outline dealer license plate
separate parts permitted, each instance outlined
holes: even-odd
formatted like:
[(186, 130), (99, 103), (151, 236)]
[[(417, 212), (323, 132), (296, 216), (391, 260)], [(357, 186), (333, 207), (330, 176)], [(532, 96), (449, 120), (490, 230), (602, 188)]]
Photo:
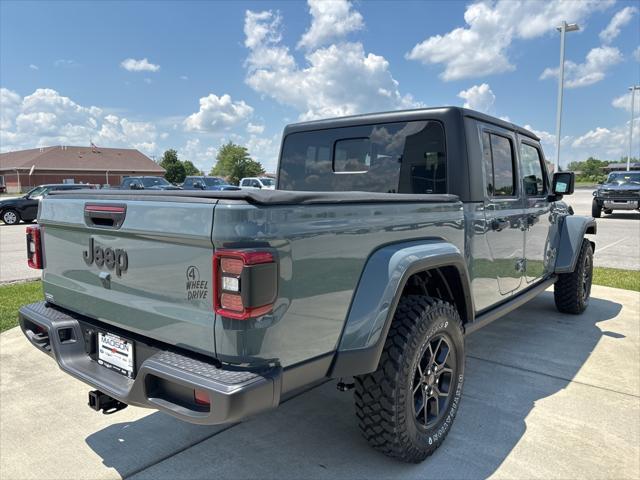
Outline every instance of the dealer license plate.
[(114, 371), (133, 379), (134, 371), (134, 345), (131, 341), (110, 333), (98, 332), (98, 363), (107, 368)]

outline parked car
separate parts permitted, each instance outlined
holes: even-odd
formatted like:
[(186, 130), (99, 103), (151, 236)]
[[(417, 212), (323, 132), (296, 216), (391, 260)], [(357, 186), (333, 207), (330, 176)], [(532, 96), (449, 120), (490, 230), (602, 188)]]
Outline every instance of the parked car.
[(145, 190), (180, 190), (180, 187), (174, 185), (167, 181), (165, 178), (157, 176), (138, 176), (134, 177), (127, 177), (122, 180), (120, 187), (120, 189)]
[(640, 171), (617, 171), (609, 173), (605, 182), (599, 186), (593, 193), (594, 198), (592, 202), (592, 216), (596, 218), (601, 217), (601, 213), (610, 214), (615, 210), (633, 210), (640, 211)]
[(17, 198), (12, 198), (4, 200), (0, 199), (0, 218), (6, 225), (13, 225), (18, 223), (22, 220), (26, 223), (32, 222), (36, 219), (39, 202), (43, 197), (54, 191), (64, 190), (64, 191), (84, 189), (93, 189), (97, 186), (86, 184), (48, 184), (35, 187), (29, 191), (24, 195)]
[(240, 187), (232, 185), (223, 179), (218, 177), (202, 176), (187, 176), (183, 184), (183, 189), (188, 190), (211, 190), (215, 191), (234, 190), (240, 190)]
[[(423, 460), (443, 443), (459, 410), (465, 378), (465, 336), (502, 317), (553, 286), (556, 309), (569, 314), (582, 314), (590, 300), (594, 243), (584, 235), (597, 233), (594, 218), (574, 215), (562, 199), (573, 192), (574, 173), (560, 171), (549, 177), (540, 140), (534, 133), (497, 118), (461, 108), (448, 107), (356, 116), (286, 126), (278, 170), (278, 190), (166, 192), (160, 200), (153, 192), (102, 191), (55, 194), (43, 199), (37, 226), (28, 228), (29, 265), (43, 269), (44, 301), (21, 307), (20, 323), (25, 336), (37, 348), (52, 357), (64, 371), (92, 386), (88, 405), (111, 414), (129, 404), (159, 410), (185, 421), (200, 424), (230, 423), (275, 408), (287, 394), (331, 377), (342, 391), (354, 389), (357, 420), (365, 438), (382, 453), (411, 463)], [(496, 412), (487, 411), (486, 422), (499, 421)], [(61, 401), (48, 395), (42, 402)], [(35, 365), (29, 375), (39, 376)]]
[(275, 182), (272, 178), (266, 177), (245, 177), (247, 178), (242, 178), (239, 184), (242, 189), (260, 189), (275, 190)]

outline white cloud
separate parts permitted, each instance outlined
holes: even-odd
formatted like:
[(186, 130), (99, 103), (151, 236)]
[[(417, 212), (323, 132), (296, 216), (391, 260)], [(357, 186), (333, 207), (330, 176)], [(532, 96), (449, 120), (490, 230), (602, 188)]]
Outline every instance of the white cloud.
[(121, 67), (128, 71), (133, 72), (142, 72), (140, 71), (156, 72), (160, 70), (160, 65), (154, 64), (149, 62), (147, 58), (145, 58), (138, 60), (131, 58), (127, 58), (120, 63)]
[(69, 59), (59, 59), (55, 61), (54, 62), (54, 66), (57, 67), (74, 67), (78, 66), (78, 64), (75, 60)]
[[(565, 86), (568, 88), (574, 88), (588, 86), (599, 82), (605, 78), (607, 70), (622, 61), (623, 57), (621, 53), (617, 48), (608, 46), (604, 46), (591, 49), (586, 56), (585, 62), (580, 64), (570, 61), (565, 61)], [(559, 71), (559, 67), (554, 68), (546, 68), (541, 75), (539, 79), (557, 78)]]
[(253, 113), (253, 108), (243, 101), (234, 102), (227, 93), (219, 97), (213, 93), (207, 96), (200, 98), (199, 102), (200, 106), (199, 111), (188, 116), (184, 121), (184, 128), (188, 131), (195, 131), (217, 133), (223, 132), (248, 120)]
[(415, 45), (411, 51), (406, 54), (406, 58), (426, 64), (444, 64), (445, 68), (440, 77), (446, 81), (483, 76), (511, 71), (516, 69), (507, 56), (507, 50), (514, 39), (531, 39), (554, 31), (555, 27), (564, 20), (582, 23), (594, 10), (602, 10), (612, 4), (614, 0), (592, 0), (578, 1), (500, 0), (496, 2), (477, 2), (467, 6), (464, 16), (467, 27), (460, 27), (442, 35), (434, 35)]
[[(625, 94), (620, 96), (613, 99), (612, 104), (615, 108), (625, 109), (629, 113), (631, 110), (631, 93), (630, 91)], [(634, 98), (634, 111), (636, 114), (640, 114), (640, 91), (636, 91)]]
[(458, 97), (465, 100), (463, 107), (486, 113), (490, 111), (495, 101), (495, 96), (487, 82), (480, 85), (475, 85), (468, 89), (459, 92)]
[(350, 33), (364, 28), (364, 23), (362, 15), (358, 12), (351, 9), (352, 5), (346, 0), (308, 0), (308, 3), (312, 19), (310, 28), (304, 33), (297, 46), (301, 48), (313, 49), (330, 42), (335, 39), (339, 39)]
[(276, 13), (247, 11), (245, 18), (245, 45), (251, 50), (246, 62), (247, 72), (246, 83), (256, 91), (268, 95), (280, 103), (294, 107), (301, 112), (300, 119), (347, 115), (369, 111), (389, 110), (417, 106), (410, 95), (401, 95), (396, 81), (389, 70), (389, 63), (384, 57), (370, 53), (365, 53), (362, 43), (348, 43), (334, 44), (305, 53), (307, 67), (300, 68), (286, 46), (282, 46), (280, 33), (281, 17)]
[(29, 67), (30, 69), (35, 70), (39, 70), (39, 67), (38, 66), (34, 64), (30, 64)]
[(22, 97), (15, 92), (3, 88), (0, 92), (0, 109), (2, 113), (0, 129), (0, 144), (3, 151), (55, 145), (88, 145), (91, 138), (98, 146), (111, 147), (134, 147), (151, 154), (156, 150), (157, 129), (152, 123), (132, 121), (112, 114), (107, 114), (100, 108), (93, 106), (85, 107), (51, 89), (37, 89), (30, 95)]
[(256, 124), (249, 122), (247, 125), (247, 132), (251, 134), (262, 134), (264, 130), (264, 125)]
[(256, 135), (252, 135), (244, 141), (252, 158), (260, 162), (267, 173), (275, 173), (279, 156), (280, 142), (281, 135), (277, 134), (272, 137), (261, 137)]
[(636, 7), (627, 6), (615, 14), (605, 29), (601, 31), (599, 35), (601, 40), (605, 43), (610, 43), (619, 35), (621, 28), (628, 24), (632, 20), (633, 16), (639, 11)]
[(182, 75), (179, 77), (180, 79), (185, 81), (189, 79), (190, 78), (186, 75)]
[[(572, 149), (569, 153), (571, 160), (584, 160), (590, 156), (605, 160), (619, 160), (624, 156), (628, 155), (628, 147), (629, 121), (624, 124), (610, 128), (602, 127), (597, 127), (576, 138), (571, 145)], [(633, 151), (637, 152), (640, 145), (640, 123), (634, 124), (634, 144)]]
[(195, 138), (193, 139), (188, 139), (184, 147), (178, 150), (179, 158), (182, 160), (188, 160), (194, 163), (194, 165), (206, 173), (208, 173), (216, 162), (217, 148), (212, 145), (205, 145), (201, 143), (200, 139)]

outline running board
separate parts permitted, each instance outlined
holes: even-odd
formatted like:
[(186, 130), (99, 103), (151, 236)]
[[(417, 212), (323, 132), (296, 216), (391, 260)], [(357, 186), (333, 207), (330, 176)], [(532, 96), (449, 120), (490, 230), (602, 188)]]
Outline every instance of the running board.
[(465, 336), (474, 332), (509, 313), (514, 310), (523, 305), (533, 298), (541, 293), (556, 282), (558, 276), (553, 276), (548, 279), (518, 294), (515, 298), (504, 303), (476, 317), (472, 323), (465, 326)]

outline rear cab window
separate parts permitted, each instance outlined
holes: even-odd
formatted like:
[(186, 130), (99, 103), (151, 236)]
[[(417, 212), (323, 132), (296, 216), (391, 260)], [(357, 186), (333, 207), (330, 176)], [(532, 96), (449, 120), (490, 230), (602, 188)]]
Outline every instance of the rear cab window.
[(316, 191), (360, 191), (389, 193), (442, 194), (447, 192), (447, 167), (444, 126), (438, 121), (421, 120), (357, 126), (291, 133), (284, 140), (279, 173), (279, 188), (285, 190)]

